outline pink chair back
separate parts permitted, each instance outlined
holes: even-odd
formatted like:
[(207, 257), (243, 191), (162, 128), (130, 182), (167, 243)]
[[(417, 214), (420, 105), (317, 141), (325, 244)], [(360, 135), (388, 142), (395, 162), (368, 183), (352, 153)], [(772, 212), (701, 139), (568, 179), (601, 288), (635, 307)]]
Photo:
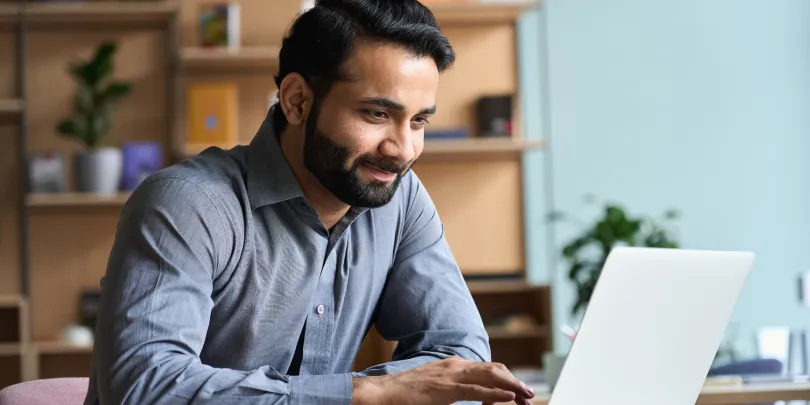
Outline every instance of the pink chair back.
[(0, 391), (0, 405), (82, 405), (87, 392), (89, 380), (88, 378), (55, 378), (51, 379), (44, 379), (24, 382), (9, 386)]

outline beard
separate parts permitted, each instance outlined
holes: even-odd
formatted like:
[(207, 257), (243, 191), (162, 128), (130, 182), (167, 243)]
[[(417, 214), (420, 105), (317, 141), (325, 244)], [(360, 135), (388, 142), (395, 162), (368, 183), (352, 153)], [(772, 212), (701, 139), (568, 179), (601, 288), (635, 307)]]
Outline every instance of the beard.
[[(384, 205), (391, 201), (397, 190), (402, 178), (411, 168), (411, 164), (404, 164), (392, 159), (388, 159), (366, 154), (360, 156), (348, 165), (352, 150), (335, 142), (325, 133), (317, 129), (317, 122), (321, 103), (315, 102), (311, 113), (305, 125), (304, 160), (305, 167), (318, 179), (321, 184), (340, 200), (349, 205), (355, 207), (376, 208)], [(387, 182), (376, 181), (364, 182), (360, 176), (359, 168), (362, 163), (380, 170), (398, 174), (393, 181)]]

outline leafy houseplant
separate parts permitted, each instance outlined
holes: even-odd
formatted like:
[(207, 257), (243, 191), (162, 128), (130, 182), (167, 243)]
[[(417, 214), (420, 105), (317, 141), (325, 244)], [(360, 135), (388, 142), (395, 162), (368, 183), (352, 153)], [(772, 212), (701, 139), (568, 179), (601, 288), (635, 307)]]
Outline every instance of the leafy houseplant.
[[(669, 210), (665, 212), (662, 219), (640, 216), (631, 216), (618, 204), (607, 203), (603, 208), (602, 215), (593, 223), (585, 227), (580, 234), (564, 245), (561, 253), (568, 266), (568, 278), (575, 284), (577, 297), (571, 309), (572, 315), (576, 315), (587, 306), (607, 257), (614, 246), (637, 246), (663, 248), (678, 248), (679, 244), (675, 233), (665, 225), (681, 216), (677, 210)], [(562, 212), (553, 212), (548, 219), (558, 221), (571, 218)]]
[(112, 42), (105, 42), (99, 45), (90, 59), (71, 62), (68, 68), (69, 73), (77, 84), (73, 105), (73, 114), (60, 122), (56, 128), (59, 133), (84, 145), (84, 151), (76, 156), (75, 165), (76, 184), (80, 191), (88, 192), (111, 193), (117, 192), (121, 176), (121, 151), (114, 147), (102, 147), (102, 142), (109, 132), (111, 125), (111, 117), (119, 101), (131, 93), (131, 83), (112, 80), (114, 68), (113, 59), (118, 47)]

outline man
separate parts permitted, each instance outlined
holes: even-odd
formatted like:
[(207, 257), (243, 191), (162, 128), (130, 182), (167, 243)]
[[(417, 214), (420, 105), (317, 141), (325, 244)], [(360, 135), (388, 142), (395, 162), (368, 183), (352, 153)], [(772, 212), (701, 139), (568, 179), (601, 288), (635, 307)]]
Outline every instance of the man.
[[(282, 44), (278, 77), (279, 99), (250, 145), (226, 151), (214, 149), (151, 176), (135, 191), (123, 210), (102, 289), (92, 376), (86, 404), (386, 404), (443, 405), (464, 401), (528, 403), (534, 393), (500, 365), (491, 363), (488, 340), (479, 315), (444, 238), (442, 226), (432, 202), (411, 167), (423, 149), (424, 129), (434, 111), (439, 74), (455, 60), (453, 52), (429, 11), (415, 0), (324, 0), (298, 18)], [(357, 350), (372, 323), (386, 339), (400, 341), (392, 362), (357, 373), (350, 372)]]

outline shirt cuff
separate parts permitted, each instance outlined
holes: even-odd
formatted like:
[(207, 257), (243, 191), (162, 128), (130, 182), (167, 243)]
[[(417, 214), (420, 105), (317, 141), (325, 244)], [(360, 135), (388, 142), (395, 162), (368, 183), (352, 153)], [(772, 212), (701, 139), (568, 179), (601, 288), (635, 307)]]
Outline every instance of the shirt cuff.
[(352, 378), (350, 373), (326, 375), (312, 375), (290, 376), (290, 391), (291, 405), (351, 405), (353, 389)]

